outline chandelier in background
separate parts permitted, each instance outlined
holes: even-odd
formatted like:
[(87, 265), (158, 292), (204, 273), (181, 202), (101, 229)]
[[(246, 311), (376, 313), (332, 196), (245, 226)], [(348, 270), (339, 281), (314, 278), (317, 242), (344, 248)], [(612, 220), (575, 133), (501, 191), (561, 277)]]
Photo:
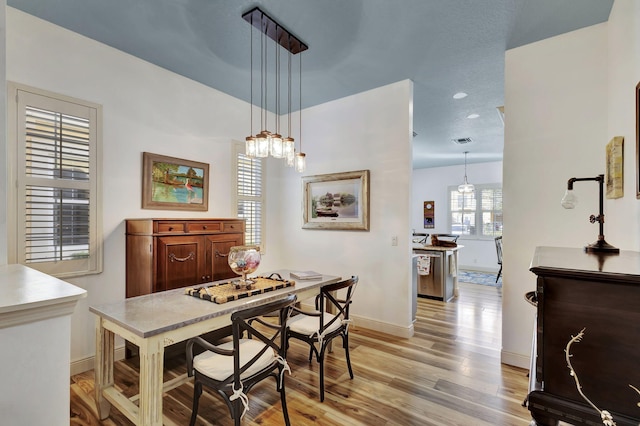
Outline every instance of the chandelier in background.
[(461, 193), (470, 193), (474, 192), (475, 189), (473, 184), (468, 183), (467, 174), (467, 157), (468, 151), (463, 152), (465, 156), (464, 169), (465, 171), (463, 184), (459, 185), (457, 190)]
[[(284, 158), (287, 166), (294, 166), (298, 172), (303, 172), (306, 167), (306, 157), (302, 150), (301, 132), (302, 90), (302, 59), (300, 54), (299, 65), (300, 81), (299, 100), (300, 134), (299, 151), (295, 151), (295, 141), (291, 134), (292, 68), (291, 57), (308, 49), (306, 45), (277, 22), (257, 7), (241, 15), (251, 26), (251, 86), (250, 107), (251, 135), (246, 137), (246, 155), (255, 158), (264, 158), (270, 156), (274, 158)], [(254, 74), (253, 31), (254, 27), (260, 30), (260, 123), (261, 129), (259, 133), (253, 135), (253, 90)], [(267, 76), (269, 61), (268, 39), (273, 40), (275, 45), (275, 95), (275, 124), (274, 131), (268, 130), (269, 123), (267, 123), (269, 99)], [(283, 137), (280, 133), (281, 74), (280, 60), (282, 48), (288, 52), (287, 79), (287, 108), (288, 130), (287, 137)]]

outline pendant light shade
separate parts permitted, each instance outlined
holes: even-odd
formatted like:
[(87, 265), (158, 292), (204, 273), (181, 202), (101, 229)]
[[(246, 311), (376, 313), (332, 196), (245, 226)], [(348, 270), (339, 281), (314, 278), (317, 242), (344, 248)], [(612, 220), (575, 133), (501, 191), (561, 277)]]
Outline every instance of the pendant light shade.
[(247, 156), (252, 157), (256, 157), (257, 153), (257, 146), (255, 137), (251, 136), (247, 136), (246, 139), (245, 152)]
[(468, 151), (464, 152), (465, 157), (465, 161), (464, 165), (465, 169), (464, 180), (462, 184), (458, 186), (458, 192), (463, 193), (470, 193), (474, 192), (475, 189), (473, 184), (468, 183), (467, 174), (467, 157)]
[(295, 165), (296, 171), (301, 173), (305, 171), (306, 169), (306, 154), (302, 153), (297, 153), (295, 157)]

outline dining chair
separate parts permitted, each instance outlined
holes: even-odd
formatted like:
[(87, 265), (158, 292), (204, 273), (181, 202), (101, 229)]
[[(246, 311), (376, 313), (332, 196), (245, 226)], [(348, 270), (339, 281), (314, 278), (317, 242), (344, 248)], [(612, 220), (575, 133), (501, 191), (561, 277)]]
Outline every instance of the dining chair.
[(496, 278), (496, 284), (500, 278), (502, 271), (502, 236), (499, 236), (494, 238), (495, 242), (497, 254), (498, 263), (500, 266), (499, 271)]
[[(242, 310), (231, 314), (232, 332), (232, 341), (215, 346), (199, 336), (189, 340), (186, 347), (187, 365), (187, 374), (194, 377), (194, 391), (192, 415), (190, 425), (194, 426), (197, 416), (199, 401), (204, 384), (218, 393), (222, 398), (229, 409), (235, 425), (240, 425), (241, 420), (249, 408), (248, 394), (253, 386), (268, 377), (274, 377), (276, 381), (276, 388), (280, 393), (282, 409), (286, 426), (290, 425), (285, 396), (284, 371), (291, 371), (286, 361), (286, 325), (296, 298), (295, 294), (264, 305)], [(272, 312), (278, 312), (278, 322), (266, 321), (259, 317)], [(194, 346), (198, 346), (206, 351), (194, 356)], [(256, 328), (249, 320), (257, 321), (259, 324)], [(251, 337), (243, 338), (245, 332)]]
[[(316, 311), (310, 312), (294, 307), (292, 316), (289, 320), (287, 326), (287, 344), (291, 338), (297, 339), (310, 345), (309, 356), (310, 363), (314, 354), (319, 365), (320, 393), (320, 402), (324, 401), (324, 360), (327, 348), (335, 337), (341, 336), (350, 378), (354, 378), (349, 352), (348, 333), (350, 320), (349, 311), (358, 278), (356, 275), (336, 283), (323, 286), (315, 302)], [(343, 289), (347, 289), (343, 298), (338, 298), (336, 292)], [(335, 312), (331, 313), (327, 312), (327, 308)]]

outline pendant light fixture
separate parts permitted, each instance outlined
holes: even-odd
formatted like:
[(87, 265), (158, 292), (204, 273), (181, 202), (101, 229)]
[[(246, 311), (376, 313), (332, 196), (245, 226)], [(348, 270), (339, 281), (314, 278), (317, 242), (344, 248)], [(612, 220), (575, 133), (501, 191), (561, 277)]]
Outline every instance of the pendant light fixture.
[(475, 189), (473, 184), (468, 183), (467, 174), (467, 157), (468, 151), (464, 151), (465, 159), (464, 165), (465, 171), (463, 184), (459, 185), (458, 188), (458, 192), (463, 193), (470, 193), (474, 192), (474, 188)]
[(253, 15), (251, 15), (251, 19), (250, 24), (251, 24), (250, 33), (250, 97), (250, 135), (245, 138), (246, 142), (245, 151), (246, 155), (250, 157), (255, 157), (257, 153), (257, 145), (255, 136), (253, 134), (253, 67), (253, 30), (254, 26), (253, 21)]
[[(302, 152), (295, 154), (295, 142), (291, 135), (291, 55), (299, 54), (309, 47), (257, 7), (241, 15), (252, 26), (251, 36), (251, 136), (246, 137), (246, 154), (250, 157), (264, 158), (270, 156), (274, 158), (284, 158), (288, 166), (296, 165), (296, 170), (302, 172), (305, 168), (305, 156)], [(260, 48), (260, 121), (261, 131), (253, 137), (253, 26), (261, 31)], [(281, 101), (280, 46), (289, 52), (288, 63), (288, 136), (284, 139), (280, 134), (280, 107)], [(268, 50), (267, 37), (275, 41), (275, 95), (275, 128), (273, 132), (268, 130), (268, 115), (269, 97), (267, 77), (268, 71)], [(300, 77), (302, 70), (302, 62), (300, 57)], [(301, 109), (301, 89), (299, 103)]]
[[(256, 136), (256, 157), (261, 158), (266, 158), (269, 154), (269, 140), (271, 133), (266, 129), (267, 107), (266, 103), (267, 97), (267, 83), (266, 79), (267, 67), (265, 49), (266, 51), (266, 43), (265, 32), (268, 31), (269, 22), (266, 22), (262, 33), (261, 31), (261, 98), (260, 102), (261, 106), (261, 131)], [(260, 21), (262, 28), (263, 14)]]
[(302, 122), (301, 118), (302, 112), (302, 105), (301, 101), (302, 95), (302, 72), (301, 74), (302, 66), (302, 58), (300, 55), (300, 63), (299, 68), (300, 72), (299, 83), (300, 81), (299, 97), (300, 101), (299, 108), (299, 138), (300, 152), (296, 154), (295, 163), (296, 172), (297, 171), (301, 173), (306, 170), (306, 154), (302, 152)]
[(288, 38), (288, 86), (287, 92), (288, 94), (287, 107), (287, 116), (288, 124), (287, 137), (283, 139), (283, 151), (287, 167), (294, 167), (295, 151), (295, 140), (291, 136), (291, 64), (290, 35)]

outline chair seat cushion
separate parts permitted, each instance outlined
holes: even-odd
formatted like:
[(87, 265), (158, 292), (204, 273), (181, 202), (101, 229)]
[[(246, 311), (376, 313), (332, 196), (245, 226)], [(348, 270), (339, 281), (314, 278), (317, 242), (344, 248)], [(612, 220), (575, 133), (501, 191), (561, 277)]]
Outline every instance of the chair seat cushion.
[[(304, 314), (300, 314), (290, 318), (287, 324), (290, 330), (297, 333), (310, 336), (319, 330), (320, 326), (320, 317), (309, 316)], [(340, 319), (338, 319), (328, 327), (325, 333), (329, 333), (339, 329), (342, 323)], [(325, 312), (323, 316), (325, 325), (329, 323), (336, 316)]]
[[(210, 351), (206, 351), (194, 357), (193, 364), (194, 368), (201, 373), (215, 380), (222, 381), (233, 374), (233, 356), (229, 356), (217, 354)], [(240, 366), (242, 367), (266, 346), (263, 342), (252, 339), (240, 339)], [(242, 379), (250, 376), (269, 366), (276, 359), (275, 352), (270, 347), (260, 358), (241, 375)], [(222, 349), (233, 350), (233, 340), (217, 346)]]

